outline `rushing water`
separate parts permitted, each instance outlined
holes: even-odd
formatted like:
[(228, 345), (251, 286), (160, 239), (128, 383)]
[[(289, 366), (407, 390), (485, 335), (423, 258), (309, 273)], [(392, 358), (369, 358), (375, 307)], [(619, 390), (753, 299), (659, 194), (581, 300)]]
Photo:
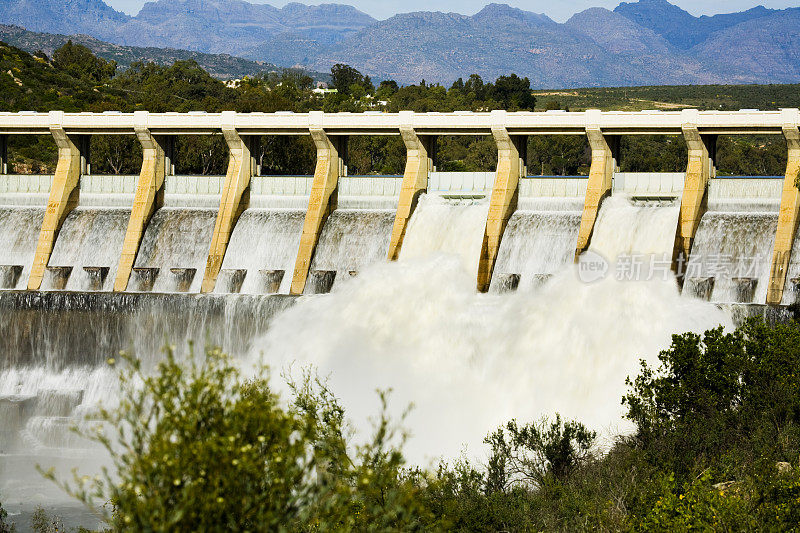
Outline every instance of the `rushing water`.
[(33, 207), (0, 207), (0, 248), (2, 255), (0, 262), (0, 288), (9, 289), (26, 287), (38, 240), (45, 209)]
[(157, 211), (153, 216), (144, 233), (134, 267), (139, 268), (157, 269), (153, 291), (158, 292), (199, 292), (205, 268), (217, 213), (217, 209), (205, 208), (186, 209), (173, 207), (165, 207)]
[(132, 351), (149, 368), (161, 358), (161, 347), (168, 341), (184, 352), (189, 340), (202, 347), (208, 340), (223, 345), (231, 353), (241, 357), (253, 350), (252, 340), (265, 333), (271, 318), (293, 302), (288, 297), (234, 295), (214, 296), (147, 294), (71, 293), (62, 291), (37, 293), (0, 291), (0, 351), (4, 355), (0, 370), (0, 488), (3, 504), (9, 511), (30, 513), (34, 505), (41, 504), (67, 514), (75, 514), (72, 503), (57, 487), (41, 478), (34, 466), (56, 467), (60, 478), (67, 479), (71, 468), (77, 467), (83, 472), (95, 474), (107, 459), (104, 452), (71, 432), (70, 428), (102, 405), (112, 408), (119, 394), (115, 371), (105, 363), (120, 350)]
[[(303, 300), (277, 317), (260, 345), (269, 362), (280, 367), (312, 365), (329, 378), (358, 428), (365, 429), (379, 406), (375, 388), (392, 389), (395, 416), (411, 402), (415, 406), (405, 423), (413, 434), (406, 450), (412, 460), (422, 462), (440, 455), (454, 457), (466, 447), (469, 454), (480, 453), (483, 435), (513, 417), (528, 420), (555, 413), (579, 419), (609, 435), (628, 428), (620, 419), (625, 376), (637, 373), (639, 357), (653, 361), (659, 350), (670, 344), (671, 333), (730, 323), (727, 315), (713, 305), (691, 298), (681, 298), (674, 277), (637, 282), (618, 281), (612, 273), (593, 283), (580, 282), (573, 266), (565, 267), (544, 285), (507, 294), (475, 294), (474, 252), (482, 237), (480, 210), (485, 217), (485, 205), (453, 206), (436, 199), (422, 201), (405, 238), (415, 246), (403, 250), (399, 263), (374, 265), (326, 297)], [(638, 207), (617, 199), (603, 204), (591, 250), (608, 258), (631, 252), (671, 253), (677, 207)]]
[[(382, 210), (336, 210), (328, 219), (322, 232), (311, 267), (312, 278), (316, 272), (328, 272), (335, 273), (334, 286), (355, 275), (363, 268), (386, 259), (394, 220), (394, 211)], [(309, 292), (317, 292), (314, 287), (308, 287)]]
[(541, 285), (573, 261), (581, 215), (580, 211), (556, 209), (542, 210), (521, 210), (514, 213), (509, 221), (501, 243), (492, 279), (491, 292), (502, 292), (517, 283), (520, 290), (532, 289)]
[(232, 292), (228, 276), (232, 276), (234, 272), (245, 270), (245, 275), (237, 292), (254, 294), (275, 292), (288, 293), (305, 217), (305, 211), (284, 209), (255, 209), (251, 208), (244, 211), (232, 233), (216, 287), (216, 292)]
[(71, 269), (65, 286), (60, 285), (56, 275), (49, 271), (42, 283), (42, 290), (64, 289), (78, 291), (101, 290), (112, 290), (131, 210), (123, 208), (88, 208), (78, 207), (68, 214), (61, 229), (48, 265)]
[[(263, 361), (290, 374), (310, 365), (329, 380), (362, 438), (379, 406), (375, 389), (392, 389), (391, 408), (396, 417), (411, 403), (414, 407), (404, 424), (412, 433), (406, 450), (411, 462), (421, 463), (462, 453), (482, 456), (482, 436), (510, 418), (529, 420), (556, 413), (579, 419), (608, 436), (630, 428), (621, 418), (625, 377), (636, 374), (640, 357), (652, 362), (674, 333), (732, 323), (728, 311), (687, 293), (681, 296), (669, 266), (678, 214), (678, 203), (633, 202), (619, 195), (603, 201), (585, 263), (572, 264), (581, 213), (573, 202), (528, 202), (511, 217), (500, 249), (489, 294), (476, 294), (475, 283), (489, 200), (453, 200), (423, 195), (409, 225), (398, 262), (385, 262), (395, 211), (363, 208), (334, 210), (323, 228), (310, 271), (332, 293), (294, 298), (269, 293), (288, 293), (305, 212), (259, 204), (245, 211), (234, 229), (214, 295), (198, 295), (217, 209), (173, 206), (157, 210), (143, 237), (130, 294), (110, 294), (129, 211), (109, 208), (80, 208), (68, 216), (51, 258), (51, 265), (73, 267), (64, 290), (45, 292), (0, 291), (0, 494), (10, 511), (28, 510), (37, 503), (58, 507), (68, 501), (56, 488), (41, 480), (32, 465), (57, 466), (64, 477), (72, 466), (94, 473), (103, 454), (66, 430), (102, 403), (112, 406), (118, 395), (115, 373), (104, 362), (119, 350), (131, 350), (152, 366), (166, 341), (184, 349), (187, 341), (219, 343), (243, 362)], [(703, 252), (743, 257), (770, 249), (775, 216), (759, 212), (711, 212), (704, 216), (695, 246)], [(0, 265), (30, 267), (43, 212), (41, 208), (1, 208), (0, 245), (6, 253)], [(731, 301), (731, 275), (713, 287), (712, 301)], [(757, 263), (753, 300), (759, 301), (764, 283), (764, 265)], [(109, 269), (101, 286), (90, 284), (97, 267)], [(8, 288), (24, 288), (28, 270), (22, 271)], [(154, 283), (146, 289), (136, 277), (149, 273)]]

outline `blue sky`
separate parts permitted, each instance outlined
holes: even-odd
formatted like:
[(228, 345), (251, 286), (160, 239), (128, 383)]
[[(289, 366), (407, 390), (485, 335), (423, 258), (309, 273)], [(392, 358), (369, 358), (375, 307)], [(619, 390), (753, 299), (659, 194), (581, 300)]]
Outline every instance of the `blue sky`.
[[(413, 11), (449, 11), (472, 15), (492, 0), (327, 0), (325, 3), (339, 3), (352, 5), (379, 19), (385, 19), (397, 13)], [(611, 0), (493, 0), (509, 4), (526, 10), (545, 14), (558, 21), (564, 21), (575, 13), (590, 7), (604, 7), (613, 9), (620, 1)], [(759, 4), (772, 8), (797, 7), (799, 1), (773, 0), (698, 0), (671, 0), (675, 4), (695, 15), (725, 13), (745, 10)], [(134, 16), (145, 2), (144, 0), (104, 0), (113, 7)], [(266, 2), (255, 0), (248, 0), (254, 3), (267, 3), (281, 7), (291, 0), (278, 0)], [(308, 1), (302, 3), (313, 4), (324, 3), (317, 1)]]

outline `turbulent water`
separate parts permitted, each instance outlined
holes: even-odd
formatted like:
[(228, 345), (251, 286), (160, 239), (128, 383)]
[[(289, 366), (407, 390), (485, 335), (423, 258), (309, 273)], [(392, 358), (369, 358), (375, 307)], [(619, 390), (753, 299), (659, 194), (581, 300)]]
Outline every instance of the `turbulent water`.
[(0, 207), (0, 249), (2, 253), (0, 260), (0, 287), (5, 289), (22, 288), (26, 287), (38, 240), (40, 229), (45, 212), (45, 208), (29, 207), (18, 207), (14, 208)]
[(152, 289), (156, 292), (199, 292), (205, 268), (218, 209), (206, 208), (189, 209), (172, 207), (165, 207), (157, 211), (153, 216), (144, 233), (134, 267), (141, 268), (158, 269)]
[(0, 488), (3, 505), (12, 513), (21, 512), (27, 518), (34, 505), (40, 504), (73, 518), (72, 522), (90, 525), (85, 514), (77, 513), (73, 502), (58, 488), (42, 478), (34, 466), (56, 467), (60, 479), (68, 479), (73, 466), (88, 474), (96, 473), (107, 460), (104, 452), (71, 432), (69, 428), (101, 406), (113, 407), (118, 397), (116, 373), (105, 361), (123, 349), (135, 354), (149, 368), (161, 358), (161, 348), (166, 342), (173, 343), (181, 353), (186, 351), (188, 340), (202, 347), (208, 340), (223, 345), (231, 353), (243, 357), (254, 349), (252, 341), (265, 332), (272, 317), (291, 304), (292, 300), (286, 297), (237, 295), (221, 296), (85, 293), (53, 292), (37, 293), (0, 291), (0, 349), (4, 357), (0, 370)]
[[(362, 439), (379, 407), (376, 389), (391, 389), (390, 406), (396, 417), (411, 403), (414, 407), (403, 424), (412, 433), (406, 449), (409, 460), (418, 464), (463, 453), (483, 457), (482, 438), (499, 424), (513, 418), (528, 420), (556, 413), (579, 419), (608, 436), (630, 429), (621, 418), (625, 377), (636, 374), (640, 357), (652, 362), (674, 333), (732, 323), (727, 310), (680, 291), (669, 267), (678, 214), (677, 203), (632, 201), (618, 195), (603, 201), (589, 251), (577, 266), (572, 263), (581, 213), (574, 202), (528, 202), (511, 217), (500, 249), (489, 294), (476, 294), (475, 284), (489, 200), (452, 200), (424, 195), (411, 219), (398, 262), (385, 262), (395, 212), (376, 208), (335, 210), (323, 228), (311, 269), (312, 294), (298, 299), (269, 293), (288, 293), (305, 211), (257, 204), (243, 213), (233, 232), (214, 295), (198, 295), (217, 209), (173, 206), (157, 210), (143, 238), (129, 294), (110, 294), (128, 211), (109, 208), (80, 208), (68, 216), (51, 258), (51, 265), (73, 267), (64, 290), (45, 292), (0, 291), (0, 493), (6, 506), (15, 512), (38, 503), (57, 507), (68, 500), (34, 473), (33, 464), (78, 467), (90, 473), (98, 469), (98, 451), (70, 435), (66, 428), (102, 403), (112, 405), (117, 397), (116, 377), (104, 360), (119, 350), (131, 350), (151, 364), (158, 360), (165, 340), (184, 348), (187, 341), (220, 343), (244, 363), (261, 361), (290, 374), (310, 365), (329, 379)], [(695, 245), (705, 253), (730, 254), (737, 258), (770, 249), (775, 217), (762, 213), (709, 213), (703, 219)], [(40, 208), (1, 208), (0, 213), (0, 249), (7, 250), (0, 265), (23, 267), (4, 288), (24, 288), (44, 210)], [(715, 283), (711, 300), (731, 301), (731, 283), (740, 291), (744, 276), (730, 276)], [(762, 298), (764, 264), (757, 263), (754, 275), (753, 302)], [(790, 276), (800, 277), (800, 261), (793, 259)], [(96, 284), (98, 268), (108, 268), (101, 286)]]
[(300, 240), (305, 215), (305, 211), (284, 209), (248, 209), (241, 216), (231, 236), (216, 288), (217, 292), (232, 292), (228, 277), (237, 271), (247, 270), (238, 292), (253, 294), (275, 292), (288, 293)]
[[(379, 405), (375, 388), (390, 389), (396, 416), (411, 403), (415, 406), (405, 423), (413, 435), (406, 450), (413, 461), (423, 462), (441, 455), (452, 458), (463, 450), (480, 455), (482, 437), (499, 424), (514, 417), (526, 420), (556, 413), (579, 419), (609, 435), (626, 428), (620, 418), (625, 376), (636, 374), (640, 357), (652, 361), (676, 331), (699, 330), (730, 321), (723, 311), (698, 299), (680, 297), (674, 277), (637, 282), (618, 281), (613, 274), (589, 284), (579, 280), (575, 268), (568, 265), (538, 289), (523, 289), (511, 294), (475, 294), (475, 249), (482, 237), (479, 212), (484, 206), (453, 206), (430, 200), (422, 202), (406, 237), (414, 246), (403, 250), (399, 263), (374, 265), (326, 297), (303, 300), (277, 317), (260, 344), (269, 362), (282, 367), (312, 365), (330, 380), (359, 429), (366, 430)], [(677, 207), (637, 207), (616, 198), (603, 204), (591, 250), (608, 258), (634, 253), (671, 253)], [(462, 240), (450, 240), (456, 232)]]
[(123, 208), (105, 209), (77, 207), (67, 216), (63, 225), (49, 261), (49, 265), (71, 269), (65, 286), (59, 286), (57, 276), (49, 271), (42, 283), (42, 290), (63, 289), (78, 291), (99, 290), (112, 290), (130, 214), (129, 210)]
[(518, 276), (518, 289), (527, 290), (536, 288), (544, 283), (553, 275), (564, 269), (566, 265), (573, 261), (581, 216), (581, 211), (555, 209), (551, 210), (521, 210), (514, 213), (509, 221), (501, 243), (492, 279), (491, 292), (502, 292), (508, 288), (511, 277)]

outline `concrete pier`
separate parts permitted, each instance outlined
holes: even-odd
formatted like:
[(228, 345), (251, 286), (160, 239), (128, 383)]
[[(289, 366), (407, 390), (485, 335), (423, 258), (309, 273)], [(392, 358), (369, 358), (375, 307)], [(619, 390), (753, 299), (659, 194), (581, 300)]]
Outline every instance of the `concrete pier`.
[(147, 112), (138, 112), (137, 117), (136, 135), (143, 149), (143, 162), (137, 185), (134, 201), (125, 237), (121, 256), (114, 285), (114, 291), (119, 292), (127, 290), (129, 279), (145, 229), (155, 211), (163, 206), (166, 165), (163, 140), (153, 136), (147, 127), (148, 116)]
[(701, 219), (707, 208), (707, 197), (709, 180), (716, 175), (715, 163), (717, 135), (702, 135), (697, 126), (699, 115), (698, 110), (684, 110), (685, 123), (682, 128), (688, 151), (688, 162), (673, 255), (673, 270), (680, 274), (682, 269), (690, 255), (695, 236)]
[(788, 152), (787, 165), (781, 198), (781, 203), (770, 272), (770, 282), (767, 294), (767, 304), (774, 305), (779, 305), (782, 300), (785, 287), (788, 268), (792, 253), (798, 224), (798, 215), (800, 211), (800, 190), (798, 190), (798, 180), (800, 176), (800, 132), (797, 125), (798, 114), (797, 110), (786, 110), (786, 125), (782, 128), (787, 142)]
[(310, 133), (317, 150), (317, 160), (313, 183), (290, 290), (290, 294), (298, 295), (303, 293), (313, 257), (324, 223), (332, 211), (336, 209), (338, 197), (338, 180), (341, 175), (346, 175), (346, 167), (345, 162), (347, 141), (347, 137), (330, 137), (322, 128), (311, 126)]
[(86, 165), (86, 158), (82, 156), (79, 146), (86, 146), (85, 142), (80, 137), (68, 135), (63, 127), (64, 112), (55, 111), (49, 114), (50, 131), (58, 148), (58, 161), (51, 189), (46, 213), (44, 218), (28, 283), (28, 290), (38, 290), (41, 285), (48, 262), (54, 246), (56, 238), (67, 215), (78, 204), (79, 190), (78, 186), (81, 174), (81, 167)]
[(498, 124), (492, 127), (492, 134), (498, 148), (498, 158), (496, 176), (491, 198), (478, 267), (477, 289), (481, 292), (487, 292), (490, 285), (495, 263), (504, 231), (511, 216), (516, 209), (519, 195), (519, 179), (526, 174), (525, 159), (527, 138), (522, 136), (511, 137), (504, 125), (505, 112), (495, 112), (494, 116)]
[(597, 124), (599, 123), (599, 112), (591, 110), (587, 112), (587, 124), (586, 133), (591, 149), (591, 164), (583, 212), (579, 232), (575, 255), (575, 261), (588, 248), (601, 203), (611, 192), (614, 173), (618, 170), (619, 137), (607, 137)]
[(235, 113), (224, 113), (223, 118), (222, 131), (229, 150), (229, 161), (218, 214), (216, 221), (210, 249), (201, 289), (204, 293), (213, 291), (224, 257), (231, 234), (239, 217), (249, 203), (249, 189), (255, 166), (252, 155), (256, 147), (257, 137), (243, 137), (238, 134), (234, 125)]
[(409, 124), (400, 126), (400, 133), (407, 151), (405, 170), (388, 253), (388, 260), (394, 260), (398, 259), (409, 220), (416, 206), (419, 195), (427, 190), (429, 175), (433, 168), (433, 155), (435, 150), (436, 136), (420, 137)]

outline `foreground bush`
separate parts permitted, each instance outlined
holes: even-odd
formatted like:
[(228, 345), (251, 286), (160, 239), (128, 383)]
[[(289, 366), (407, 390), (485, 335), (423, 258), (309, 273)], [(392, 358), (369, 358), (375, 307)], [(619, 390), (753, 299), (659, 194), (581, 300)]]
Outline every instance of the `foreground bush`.
[(102, 419), (120, 429), (119, 443), (96, 437), (110, 450), (120, 477), (80, 483), (72, 492), (89, 505), (110, 502), (112, 511), (106, 518), (115, 530), (440, 531), (795, 531), (800, 523), (800, 324), (773, 325), (753, 320), (731, 334), (716, 328), (703, 334), (675, 335), (671, 346), (660, 354), (657, 369), (643, 363), (623, 402), (637, 430), (601, 454), (593, 446), (595, 434), (576, 421), (555, 418), (531, 423), (510, 422), (487, 435), (488, 459), (486, 466), (463, 459), (439, 465), (435, 472), (404, 468), (401, 437), (382, 413), (369, 443), (352, 451), (345, 442), (344, 413), (333, 394), (309, 376), (293, 386), (290, 406), (280, 402), (263, 377), (246, 383), (220, 350), (211, 350), (187, 369), (178, 364), (170, 351), (154, 376), (144, 376), (135, 361), (123, 374), (123, 400), (119, 410), (102, 413)]
[(412, 490), (406, 490), (401, 473), (402, 455), (390, 445), (395, 436), (386, 416), (380, 418), (373, 441), (350, 454), (345, 442), (343, 410), (324, 385), (308, 377), (301, 383), (292, 385), (293, 404), (286, 406), (270, 388), (266, 377), (244, 382), (238, 370), (219, 349), (208, 349), (204, 357), (184, 368), (169, 349), (153, 375), (145, 375), (136, 359), (124, 358), (130, 365), (121, 372), (122, 399), (118, 409), (100, 411), (100, 419), (119, 432), (113, 440), (102, 430), (86, 435), (100, 443), (110, 452), (116, 477), (106, 472), (102, 479), (79, 478), (66, 489), (89, 506), (117, 530), (146, 531), (261, 531), (362, 529), (384, 530), (413, 528), (421, 513), (416, 508)]

